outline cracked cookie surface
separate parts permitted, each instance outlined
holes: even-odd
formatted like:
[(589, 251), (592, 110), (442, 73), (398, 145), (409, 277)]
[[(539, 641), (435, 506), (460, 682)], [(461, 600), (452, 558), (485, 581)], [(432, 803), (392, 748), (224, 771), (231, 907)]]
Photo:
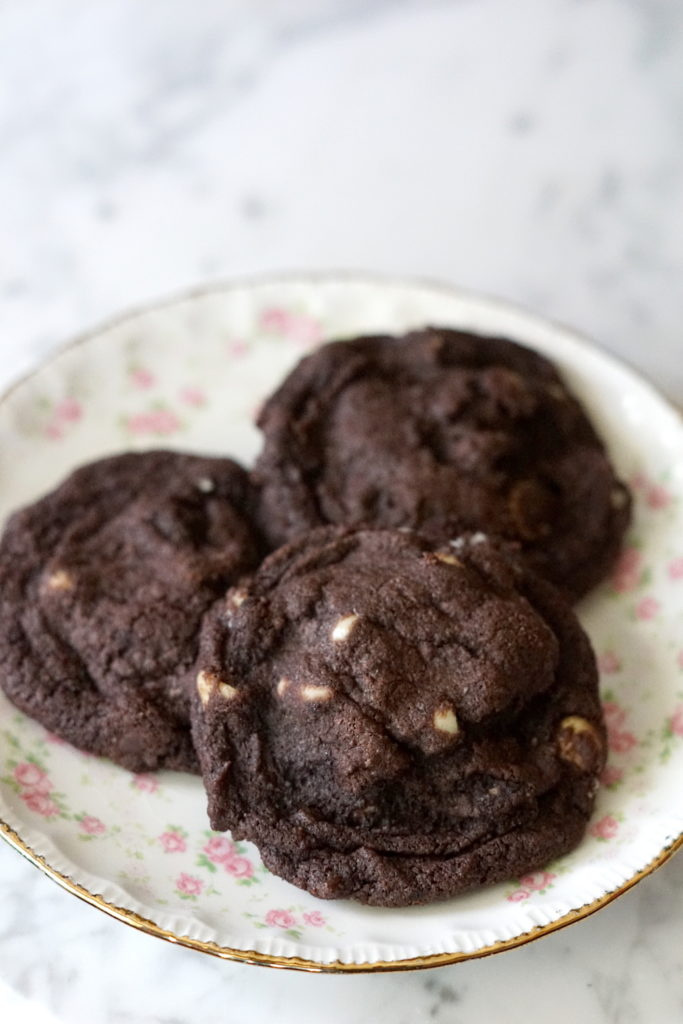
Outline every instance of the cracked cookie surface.
[(222, 590), (259, 561), (260, 543), (250, 520), (251, 493), (246, 472), (233, 461), (152, 450), (111, 457), (80, 468), (50, 494), (11, 516), (0, 544), (0, 686), (15, 705), (76, 746), (111, 759), (132, 770), (145, 771), (161, 767), (197, 771), (197, 765), (191, 741), (186, 676), (195, 659), (200, 618)]
[(390, 906), (426, 902), (536, 869), (580, 842), (606, 755), (593, 649), (570, 607), (555, 589), (481, 535), (466, 536), (441, 549), (411, 532), (326, 527), (271, 554), (252, 577), (215, 604), (204, 623), (192, 710), (194, 736), (207, 792), (211, 826), (256, 843), (268, 868), (316, 895)]
[(325, 523), (389, 528), (410, 527), (442, 542), (467, 530), (483, 530), (518, 542), (532, 567), (574, 598), (582, 595), (607, 574), (618, 553), (630, 516), (630, 496), (613, 471), (603, 444), (578, 401), (567, 388), (551, 362), (538, 353), (510, 341), (432, 327), (400, 337), (379, 336), (329, 343), (300, 362), (266, 403), (258, 419), (265, 442), (253, 476), (261, 490), (261, 521), (273, 545), (281, 544)]

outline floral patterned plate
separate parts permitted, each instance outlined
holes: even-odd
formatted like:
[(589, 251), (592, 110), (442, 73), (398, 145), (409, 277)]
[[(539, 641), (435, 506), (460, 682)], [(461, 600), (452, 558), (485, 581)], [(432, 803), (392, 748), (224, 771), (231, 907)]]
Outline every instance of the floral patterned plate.
[(683, 841), (683, 433), (683, 424), (675, 411), (635, 374), (566, 330), (500, 303), (429, 285), (340, 277), (279, 280), (211, 288), (128, 316), (72, 343), (7, 393), (0, 403), (0, 517), (47, 490), (81, 462), (119, 450), (164, 445), (253, 459), (260, 443), (252, 420), (260, 402), (303, 354), (327, 337), (375, 331), (398, 331), (433, 322), (516, 338), (552, 356), (588, 407), (635, 495), (635, 522), (614, 576), (581, 604), (580, 613), (598, 651), (611, 752), (593, 819), (581, 848), (541, 871), (471, 895), (421, 908), (385, 910), (317, 900), (266, 872), (254, 848), (209, 831), (200, 780), (178, 774), (136, 775), (74, 750), (0, 700), (0, 832), (68, 890), (138, 928), (219, 956), (311, 970), (384, 970), (446, 963), (514, 946), (593, 912), (664, 861)]

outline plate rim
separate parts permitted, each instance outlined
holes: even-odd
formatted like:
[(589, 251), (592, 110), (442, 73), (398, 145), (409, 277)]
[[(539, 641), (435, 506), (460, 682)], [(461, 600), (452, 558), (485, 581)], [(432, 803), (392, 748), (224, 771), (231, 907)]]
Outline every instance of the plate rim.
[(683, 846), (683, 832), (642, 869), (621, 886), (545, 925), (539, 925), (511, 939), (500, 940), (471, 952), (440, 953), (389, 961), (377, 960), (360, 963), (335, 960), (326, 963), (299, 957), (289, 957), (233, 948), (175, 933), (158, 925), (142, 915), (112, 903), (50, 865), (44, 857), (33, 850), (12, 827), (0, 818), (0, 836), (13, 848), (17, 850), (34, 866), (68, 892), (95, 908), (141, 932), (181, 946), (211, 955), (223, 960), (278, 969), (283, 968), (299, 972), (322, 974), (361, 974), (412, 971), (451, 965), (469, 960), (478, 959), (519, 947), (551, 934), (588, 917), (617, 899), (672, 858)]
[[(54, 867), (31, 847), (9, 823), (0, 818), (0, 837), (20, 853), (34, 866), (63, 889), (111, 917), (149, 935), (229, 961), (300, 972), (336, 974), (386, 973), (434, 968), (485, 957), (525, 945), (588, 917), (621, 896), (672, 858), (683, 846), (683, 830), (647, 864), (621, 885), (547, 924), (539, 925), (509, 939), (503, 939), (469, 952), (445, 952), (388, 961), (347, 962), (336, 960), (328, 962), (234, 948), (176, 933), (133, 911), (112, 903)], [(683, 412), (641, 371), (578, 330), (562, 322), (538, 313), (514, 301), (426, 276), (406, 276), (349, 270), (309, 272), (294, 270), (215, 279), (169, 293), (164, 296), (127, 307), (53, 347), (46, 356), (33, 361), (32, 365), (9, 383), (0, 394), (0, 404), (4, 403), (15, 391), (69, 351), (137, 317), (214, 294), (277, 284), (367, 284), (390, 288), (425, 289), (518, 314), (562, 332), (624, 371), (663, 404), (683, 428)]]

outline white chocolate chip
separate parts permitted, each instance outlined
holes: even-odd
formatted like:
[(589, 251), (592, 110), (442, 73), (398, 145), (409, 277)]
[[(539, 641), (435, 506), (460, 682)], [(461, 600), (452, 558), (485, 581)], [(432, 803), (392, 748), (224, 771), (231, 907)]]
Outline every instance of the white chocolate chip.
[[(329, 700), (332, 695), (332, 690), (329, 686), (314, 684), (297, 684), (295, 692), (298, 697), (307, 702), (323, 702)], [(277, 696), (284, 697), (293, 685), (292, 680), (286, 677), (281, 677), (276, 686)]]
[(357, 614), (353, 613), (345, 616), (339, 619), (332, 630), (331, 637), (334, 642), (340, 642), (346, 640), (350, 634), (359, 618)]
[(58, 569), (47, 578), (46, 583), (47, 589), (51, 591), (71, 591), (74, 587), (74, 579), (66, 570)]
[(449, 553), (437, 552), (436, 557), (439, 561), (452, 566), (457, 566), (462, 567), (463, 563), (455, 556)]
[(473, 545), (477, 545), (486, 542), (488, 538), (486, 534), (480, 531), (473, 533), (470, 539), (470, 543)]
[(237, 696), (237, 692), (236, 688), (225, 682), (218, 676), (214, 673), (206, 671), (200, 671), (196, 679), (196, 688), (202, 705), (206, 706), (214, 692), (218, 692), (225, 700), (230, 700)]
[(455, 735), (459, 732), (459, 727), (456, 715), (452, 708), (445, 706), (436, 710), (433, 717), (433, 722), (436, 729), (441, 732), (451, 735)]
[(229, 591), (227, 595), (228, 608), (239, 608), (247, 598), (248, 594), (245, 590), (234, 588)]
[(211, 478), (207, 477), (201, 477), (196, 481), (196, 485), (199, 491), (203, 493), (212, 493), (215, 489), (215, 483)]
[(458, 537), (453, 539), (449, 542), (451, 547), (452, 547), (456, 550), (462, 550), (465, 546), (465, 537)]
[[(602, 754), (602, 741), (595, 727), (582, 716), (572, 715), (564, 718), (560, 723), (558, 734), (558, 742), (559, 752), (562, 759), (575, 765), (580, 771), (592, 771), (598, 763)], [(583, 737), (588, 740), (588, 744), (576, 742), (577, 737)]]
[(300, 689), (300, 693), (303, 700), (310, 702), (320, 702), (329, 700), (332, 695), (332, 691), (330, 687), (325, 685), (305, 684)]
[(588, 733), (594, 733), (594, 726), (584, 718), (576, 715), (572, 715), (563, 719), (560, 724), (560, 729), (567, 729), (575, 734)]
[(204, 671), (200, 671), (196, 678), (196, 687), (201, 703), (205, 706), (208, 702), (212, 694), (216, 687), (218, 680), (216, 676), (212, 673)]

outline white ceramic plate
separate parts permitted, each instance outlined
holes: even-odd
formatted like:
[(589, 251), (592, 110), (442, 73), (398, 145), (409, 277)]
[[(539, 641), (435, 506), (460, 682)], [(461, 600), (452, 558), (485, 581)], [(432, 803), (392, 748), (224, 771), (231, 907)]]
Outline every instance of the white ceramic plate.
[(176, 773), (140, 777), (72, 749), (0, 700), (0, 829), (6, 838), (66, 888), (113, 915), (150, 932), (221, 956), (312, 970), (381, 970), (446, 963), (514, 946), (593, 912), (664, 861), (683, 841), (683, 423), (676, 412), (634, 373), (567, 331), (505, 304), (430, 285), (340, 277), (279, 280), (211, 288), (128, 316), (70, 345), (7, 393), (0, 405), (0, 517), (46, 491), (82, 462), (117, 451), (162, 446), (232, 455), (250, 464), (260, 445), (252, 418), (261, 401), (305, 352), (326, 338), (375, 331), (398, 331), (431, 323), (506, 335), (552, 356), (585, 403), (609, 445), (618, 470), (635, 489), (635, 522), (616, 573), (579, 608), (599, 656), (610, 739), (610, 760), (587, 836), (581, 847), (542, 872), (448, 902), (405, 910), (384, 910), (316, 900), (266, 872), (255, 849), (209, 832), (201, 781)]

